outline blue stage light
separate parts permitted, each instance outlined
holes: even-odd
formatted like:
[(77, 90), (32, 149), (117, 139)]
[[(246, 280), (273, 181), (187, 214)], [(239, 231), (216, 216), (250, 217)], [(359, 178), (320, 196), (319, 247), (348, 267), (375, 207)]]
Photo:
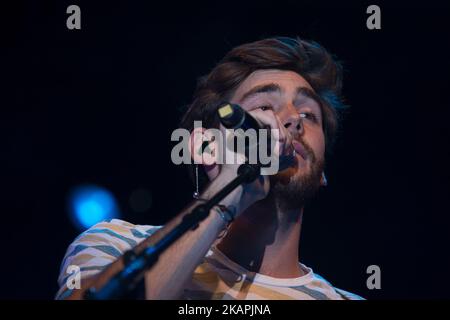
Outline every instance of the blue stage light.
[(119, 210), (114, 196), (107, 190), (98, 186), (92, 185), (85, 186), (81, 186), (74, 189), (71, 193), (69, 199), (69, 204), (71, 217), (77, 228), (82, 229), (86, 229), (94, 225), (99, 222), (119, 217)]

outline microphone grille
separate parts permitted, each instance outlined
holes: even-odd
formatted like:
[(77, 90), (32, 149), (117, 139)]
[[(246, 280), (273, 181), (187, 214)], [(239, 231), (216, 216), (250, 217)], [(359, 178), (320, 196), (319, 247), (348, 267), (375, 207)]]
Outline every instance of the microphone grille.
[(238, 105), (229, 103), (225, 103), (218, 107), (217, 111), (222, 124), (225, 128), (234, 129), (241, 125), (245, 118), (245, 113), (243, 109)]

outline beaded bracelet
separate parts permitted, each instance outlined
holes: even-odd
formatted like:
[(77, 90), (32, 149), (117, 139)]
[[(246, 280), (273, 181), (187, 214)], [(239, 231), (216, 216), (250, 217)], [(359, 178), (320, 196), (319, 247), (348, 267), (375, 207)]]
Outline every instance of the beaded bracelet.
[(217, 237), (217, 239), (222, 239), (228, 232), (230, 224), (234, 221), (234, 214), (235, 210), (230, 209), (230, 208), (223, 205), (218, 205), (215, 207), (216, 211), (219, 215), (226, 223), (226, 225)]
[(218, 212), (218, 213), (221, 217), (227, 224), (227, 228), (234, 220), (234, 218), (235, 212), (231, 212), (234, 211), (232, 208), (220, 204), (216, 206), (220, 209), (216, 211)]
[[(234, 221), (235, 215), (235, 211), (234, 206), (227, 206), (219, 204), (214, 207), (216, 207), (220, 210), (216, 210), (216, 211), (219, 215), (227, 224), (226, 228), (228, 228), (230, 224)], [(205, 202), (209, 200), (197, 197), (196, 200)]]

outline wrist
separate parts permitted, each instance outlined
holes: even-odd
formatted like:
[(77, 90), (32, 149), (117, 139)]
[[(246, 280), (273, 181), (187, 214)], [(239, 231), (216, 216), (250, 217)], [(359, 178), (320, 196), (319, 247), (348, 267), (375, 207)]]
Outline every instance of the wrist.
[[(230, 182), (234, 179), (228, 175), (219, 173), (219, 175), (212, 181), (200, 196), (201, 199), (205, 200), (210, 199), (226, 186)], [(233, 208), (234, 216), (237, 216), (239, 213), (240, 202), (243, 194), (243, 186), (238, 186), (228, 194), (225, 198), (220, 201), (220, 205)]]

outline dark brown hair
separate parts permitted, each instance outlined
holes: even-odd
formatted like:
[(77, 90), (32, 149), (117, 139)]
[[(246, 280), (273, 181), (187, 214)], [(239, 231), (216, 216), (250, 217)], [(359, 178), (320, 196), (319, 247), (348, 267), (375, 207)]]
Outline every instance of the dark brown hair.
[[(241, 45), (231, 50), (212, 70), (209, 74), (199, 78), (193, 100), (181, 120), (180, 127), (192, 131), (195, 121), (202, 121), (203, 126), (207, 128), (218, 128), (219, 122), (215, 112), (218, 104), (230, 99), (240, 84), (252, 73), (257, 70), (268, 69), (275, 69), (293, 71), (301, 75), (313, 88), (321, 100), (323, 119), (323, 124), (327, 154), (330, 152), (338, 127), (338, 110), (344, 108), (341, 95), (342, 81), (342, 66), (328, 51), (316, 42), (303, 40), (299, 38), (275, 37)], [(199, 170), (200, 179), (203, 183), (206, 177), (203, 170)], [(193, 168), (189, 169), (192, 177)]]

